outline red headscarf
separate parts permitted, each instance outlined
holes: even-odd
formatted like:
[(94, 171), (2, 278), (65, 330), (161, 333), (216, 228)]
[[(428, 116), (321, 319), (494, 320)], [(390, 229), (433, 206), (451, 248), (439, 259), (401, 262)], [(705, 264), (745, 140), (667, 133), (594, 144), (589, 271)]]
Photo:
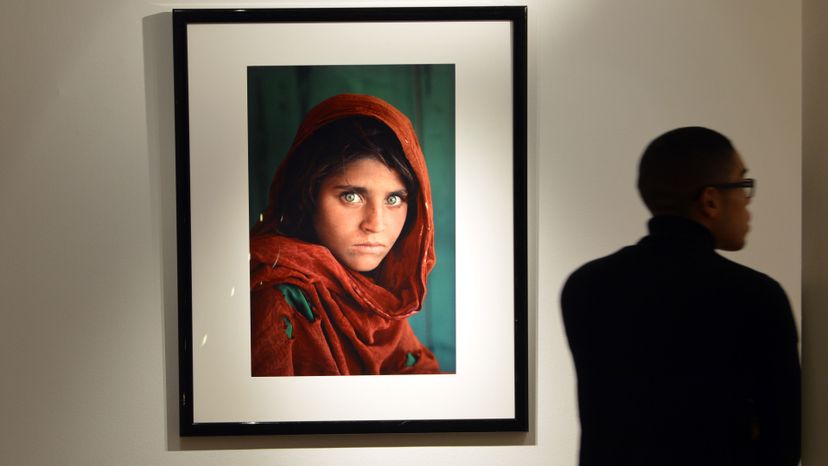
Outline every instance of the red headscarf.
[[(427, 277), (435, 262), (431, 191), (426, 164), (413, 127), (406, 116), (382, 99), (366, 95), (342, 94), (325, 100), (310, 111), (300, 126), (289, 152), (275, 174), (263, 220), (253, 230), (251, 237), (251, 275), (253, 375), (319, 375), (328, 374), (438, 372), (437, 360), (415, 337), (406, 318), (421, 309), (426, 290)], [(310, 136), (326, 124), (346, 116), (365, 116), (377, 119), (389, 127), (398, 138), (419, 186), (415, 218), (370, 278), (343, 265), (323, 246), (276, 234), (279, 220), (275, 212), (283, 180), (290, 175), (285, 168), (290, 157), (297, 156), (297, 148)], [(309, 302), (313, 319), (306, 318), (285, 300), (285, 295), (276, 287), (288, 285), (298, 288)]]

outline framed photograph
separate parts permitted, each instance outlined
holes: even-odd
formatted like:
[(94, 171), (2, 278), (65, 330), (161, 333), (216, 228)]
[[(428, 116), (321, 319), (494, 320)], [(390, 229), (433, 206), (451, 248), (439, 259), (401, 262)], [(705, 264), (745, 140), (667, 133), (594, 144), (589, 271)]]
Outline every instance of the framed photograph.
[(526, 431), (528, 427), (527, 306), (527, 12), (525, 7), (173, 10), (175, 88), (179, 319), (180, 435), (211, 435), (418, 432)]

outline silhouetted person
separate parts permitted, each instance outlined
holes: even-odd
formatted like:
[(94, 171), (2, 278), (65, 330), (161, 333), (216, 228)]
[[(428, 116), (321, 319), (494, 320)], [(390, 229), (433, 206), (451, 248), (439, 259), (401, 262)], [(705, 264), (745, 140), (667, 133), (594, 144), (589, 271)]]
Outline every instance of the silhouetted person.
[(580, 466), (634, 466), (797, 465), (800, 455), (800, 371), (797, 348), (797, 334), (788, 299), (778, 283), (766, 275), (721, 257), (714, 249), (739, 250), (744, 246), (750, 218), (747, 208), (756, 182), (745, 177), (746, 169), (740, 156), (725, 136), (706, 128), (688, 127), (667, 132), (650, 143), (640, 160), (638, 189), (652, 215), (648, 235), (635, 244), (584, 265), (570, 276), (561, 295), (564, 322), (577, 373), (581, 429)]

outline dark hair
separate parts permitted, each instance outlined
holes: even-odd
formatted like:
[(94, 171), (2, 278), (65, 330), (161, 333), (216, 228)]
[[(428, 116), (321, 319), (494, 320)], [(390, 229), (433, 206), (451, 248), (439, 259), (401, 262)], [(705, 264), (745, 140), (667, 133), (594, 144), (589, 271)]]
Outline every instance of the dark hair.
[(639, 163), (638, 182), (638, 189), (645, 204), (653, 214), (663, 214), (688, 215), (691, 205), (704, 187), (712, 184), (726, 182), (728, 174), (733, 167), (735, 150), (727, 137), (713, 130), (702, 127), (683, 127), (664, 133), (649, 144), (645, 150)]
[[(341, 172), (349, 163), (366, 158), (372, 158), (381, 162), (398, 173), (402, 179), (408, 194), (408, 199), (417, 199), (418, 183), (396, 135), (388, 126), (376, 119), (364, 116), (348, 116), (336, 120), (323, 126), (301, 143), (285, 163), (283, 182), (278, 194), (278, 203), (274, 213), (279, 219), (277, 233), (311, 242), (318, 242), (313, 224), (313, 218), (316, 208), (316, 201), (321, 184), (327, 177)], [(416, 202), (410, 202), (403, 232), (407, 230), (416, 213)]]

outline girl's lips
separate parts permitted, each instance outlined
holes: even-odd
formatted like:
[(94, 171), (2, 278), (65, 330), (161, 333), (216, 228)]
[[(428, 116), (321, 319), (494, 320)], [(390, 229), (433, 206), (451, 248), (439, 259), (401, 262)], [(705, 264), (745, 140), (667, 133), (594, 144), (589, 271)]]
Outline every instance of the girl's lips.
[(382, 243), (367, 242), (365, 243), (359, 243), (354, 245), (354, 248), (359, 251), (372, 253), (376, 252), (380, 252), (384, 251), (385, 247)]

